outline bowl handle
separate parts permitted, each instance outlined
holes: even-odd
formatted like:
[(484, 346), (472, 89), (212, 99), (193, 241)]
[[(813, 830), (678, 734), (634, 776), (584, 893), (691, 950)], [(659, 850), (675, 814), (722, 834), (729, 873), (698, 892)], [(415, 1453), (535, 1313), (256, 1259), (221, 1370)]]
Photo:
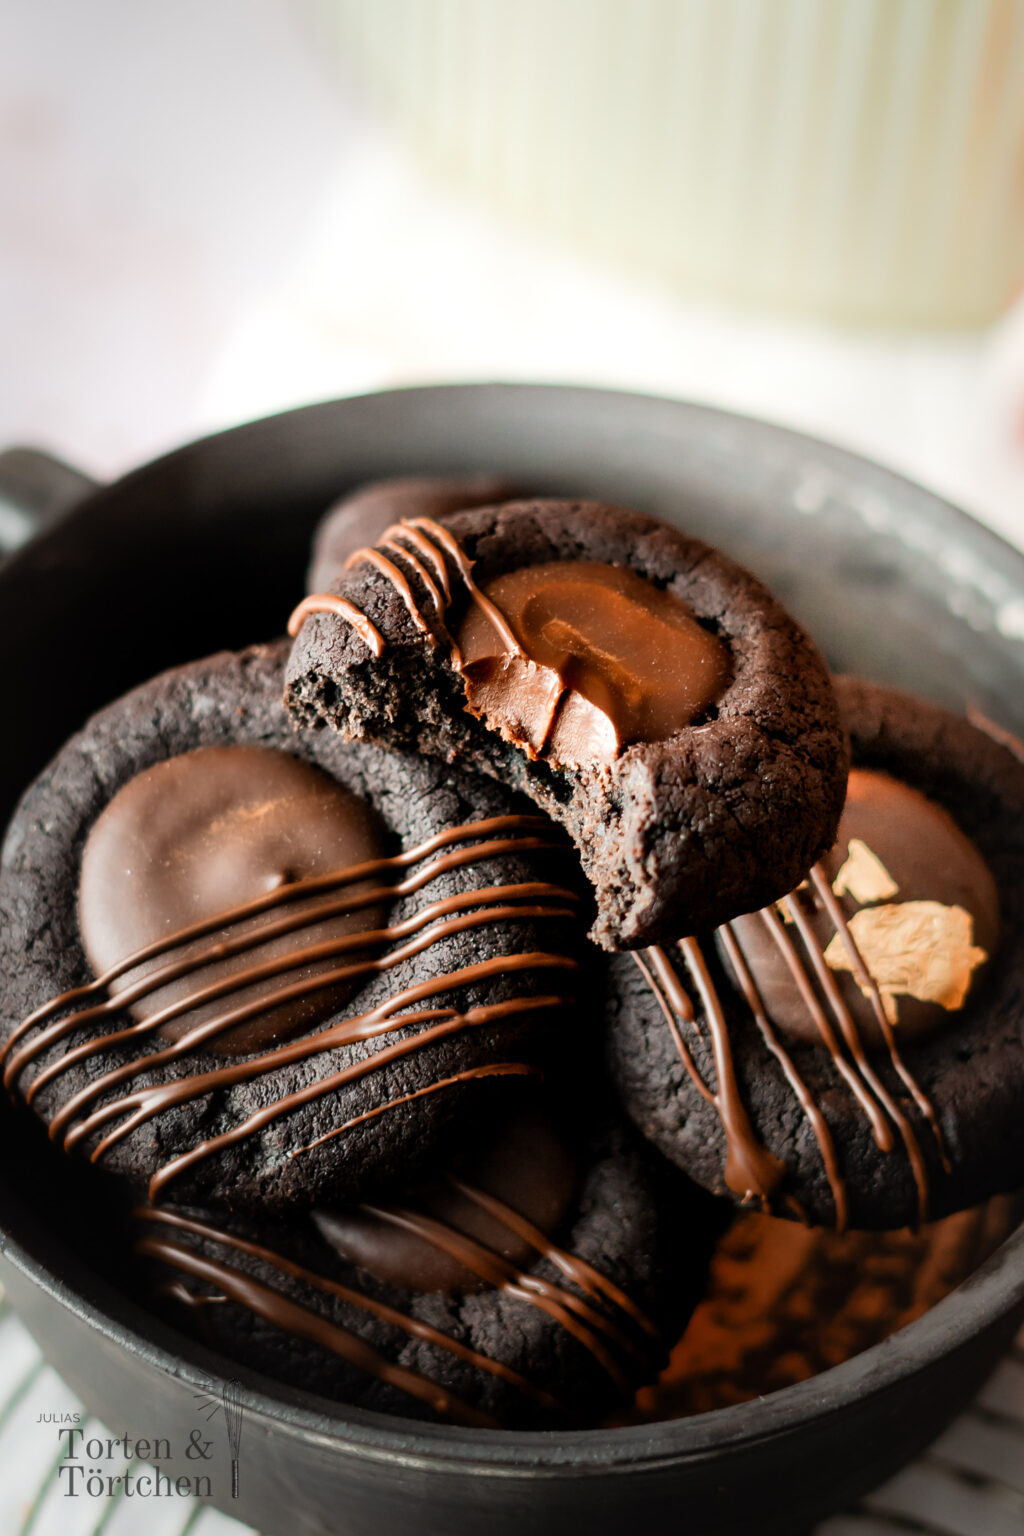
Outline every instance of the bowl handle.
[(56, 522), (97, 487), (97, 481), (45, 452), (31, 448), (17, 447), (0, 452), (0, 560)]

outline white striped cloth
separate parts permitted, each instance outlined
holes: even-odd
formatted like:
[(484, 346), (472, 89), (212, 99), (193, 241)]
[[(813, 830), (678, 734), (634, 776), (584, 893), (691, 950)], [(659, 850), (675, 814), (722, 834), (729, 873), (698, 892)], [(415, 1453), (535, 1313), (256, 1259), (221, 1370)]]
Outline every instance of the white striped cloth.
[[(0, 1536), (214, 1536), (256, 1536), (252, 1530), (191, 1496), (170, 1495), (135, 1505), (120, 1492), (108, 1497), (68, 1497), (61, 1467), (65, 1459), (63, 1440), (55, 1451), (56, 1433), (43, 1433), (39, 1415), (83, 1412), (82, 1404), (43, 1359), (36, 1344), (7, 1305), (0, 1300)], [(814, 1536), (1021, 1536), (1024, 1531), (1024, 1329), (1009, 1356), (997, 1368), (973, 1404), (920, 1458), (867, 1498), (857, 1510), (828, 1519)], [(86, 1437), (108, 1434), (104, 1426), (86, 1416), (81, 1421)], [(124, 1472), (130, 1463), (108, 1462), (104, 1474)], [(145, 1470), (141, 1464), (132, 1464), (132, 1472)]]

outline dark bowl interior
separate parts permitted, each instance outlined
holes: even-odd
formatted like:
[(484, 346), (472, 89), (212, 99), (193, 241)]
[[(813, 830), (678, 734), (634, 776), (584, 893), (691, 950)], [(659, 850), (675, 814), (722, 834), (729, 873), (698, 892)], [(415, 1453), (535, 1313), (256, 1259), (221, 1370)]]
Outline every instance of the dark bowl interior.
[[(323, 509), (348, 486), (373, 476), (425, 469), (497, 469), (538, 490), (622, 502), (662, 516), (719, 545), (759, 573), (812, 630), (834, 667), (901, 684), (958, 710), (971, 703), (1005, 727), (1024, 734), (1024, 557), (935, 496), (859, 458), (777, 428), (696, 406), (598, 391), (521, 386), (471, 386), (393, 392), (311, 407), (199, 442), (102, 489), (0, 570), (0, 655), (8, 705), (0, 779), (0, 816), (6, 819), (20, 791), (88, 712), (164, 666), (280, 633), (301, 588), (311, 528)], [(684, 1420), (620, 1429), (547, 1435), (436, 1428), (344, 1409), (237, 1369), (245, 1409), (240, 1500), (232, 1503), (223, 1444), (213, 1474), (213, 1499), (268, 1532), (623, 1531), (654, 1517), (695, 1532), (798, 1531), (871, 1486), (925, 1444), (977, 1386), (1011, 1335), (1024, 1305), (1024, 1228), (973, 1277), (925, 1317), (843, 1366), (763, 1400)], [(109, 1425), (187, 1445), (200, 1394), (219, 1394), (225, 1366), (135, 1306), (117, 1286), (117, 1268), (82, 1171), (60, 1164), (29, 1123), (11, 1110), (0, 1115), (0, 1272), (14, 1302), (66, 1380)]]

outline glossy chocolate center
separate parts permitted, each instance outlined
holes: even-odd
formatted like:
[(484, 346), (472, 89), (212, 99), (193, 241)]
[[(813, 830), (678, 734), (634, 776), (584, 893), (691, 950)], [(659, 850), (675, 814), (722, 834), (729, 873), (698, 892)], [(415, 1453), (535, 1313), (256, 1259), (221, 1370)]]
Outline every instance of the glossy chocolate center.
[[(399, 1207), (379, 1206), (380, 1215), (362, 1206), (340, 1211), (314, 1213), (318, 1228), (341, 1256), (376, 1278), (404, 1289), (458, 1294), (483, 1290), (488, 1282), (464, 1266), (447, 1248), (385, 1218), (389, 1209), (421, 1213), (480, 1244), (519, 1267), (529, 1270), (539, 1257), (534, 1247), (512, 1228), (444, 1179), (418, 1191)], [(458, 1175), (466, 1184), (496, 1198), (547, 1236), (554, 1234), (566, 1214), (575, 1191), (576, 1169), (572, 1156), (548, 1119), (539, 1113), (524, 1112), (503, 1127), (466, 1159)]]
[[(155, 941), (303, 879), (343, 869), (385, 855), (385, 830), (368, 804), (316, 768), (281, 751), (251, 746), (206, 747), (160, 762), (129, 781), (115, 796), (92, 827), (83, 852), (79, 892), (79, 925), (87, 957), (97, 975)], [(115, 996), (169, 961), (207, 953), (211, 962), (131, 1003), (130, 1012), (141, 1021), (232, 977), (236, 984), (215, 1000), (198, 1003), (159, 1028), (172, 1041), (228, 1010), (278, 992), (283, 987), (359, 959), (352, 951), (313, 961), (269, 978), (251, 979), (252, 969), (282, 956), (298, 956), (309, 947), (382, 926), (384, 902), (316, 921), (317, 912), (338, 899), (337, 891), (296, 900), (277, 911), (249, 917), (130, 970), (110, 987)], [(336, 1012), (362, 979), (274, 1005), (216, 1037), (209, 1048), (231, 1054), (261, 1049), (305, 1031)], [(226, 958), (213, 955), (218, 941), (254, 933), (286, 912), (289, 917), (310, 914), (308, 923)], [(351, 899), (369, 887), (356, 883), (341, 893)]]
[[(897, 1040), (928, 1035), (963, 1007), (980, 968), (995, 950), (999, 932), (998, 895), (993, 877), (982, 856), (945, 810), (909, 786), (875, 771), (855, 770), (850, 774), (847, 799), (836, 844), (822, 866), (861, 957), (874, 979)], [(824, 1007), (828, 1000), (788, 903), (798, 903), (819, 954), (868, 1045), (883, 1044), (870, 994), (855, 978), (849, 948), (813, 885), (802, 887), (777, 908), (806, 979)], [(801, 987), (771, 928), (758, 913), (735, 919), (732, 928), (770, 1019), (790, 1037), (820, 1043), (820, 1033)]]
[(680, 599), (625, 568), (581, 560), (525, 566), (498, 577), (483, 588), (484, 595), (506, 619), (522, 650), (516, 656), (480, 603), (470, 605), (457, 637), (469, 709), (533, 756), (574, 767), (609, 763), (629, 743), (664, 740), (699, 718), (722, 693), (729, 675), (728, 651)]

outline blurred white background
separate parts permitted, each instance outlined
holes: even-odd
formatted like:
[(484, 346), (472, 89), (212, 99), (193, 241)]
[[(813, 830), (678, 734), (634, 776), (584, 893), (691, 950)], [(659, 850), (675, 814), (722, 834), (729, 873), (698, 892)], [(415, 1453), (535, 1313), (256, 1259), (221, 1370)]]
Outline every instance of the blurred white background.
[(589, 260), (431, 180), (360, 101), (324, 50), (312, 8), (295, 0), (179, 0), (167, 7), (127, 0), (0, 0), (0, 342), (0, 443), (45, 445), (103, 478), (204, 432), (310, 400), (410, 382), (507, 378), (608, 384), (685, 396), (770, 418), (850, 446), (902, 470), (1024, 543), (1024, 307), (987, 329), (917, 332), (851, 330), (684, 299)]

